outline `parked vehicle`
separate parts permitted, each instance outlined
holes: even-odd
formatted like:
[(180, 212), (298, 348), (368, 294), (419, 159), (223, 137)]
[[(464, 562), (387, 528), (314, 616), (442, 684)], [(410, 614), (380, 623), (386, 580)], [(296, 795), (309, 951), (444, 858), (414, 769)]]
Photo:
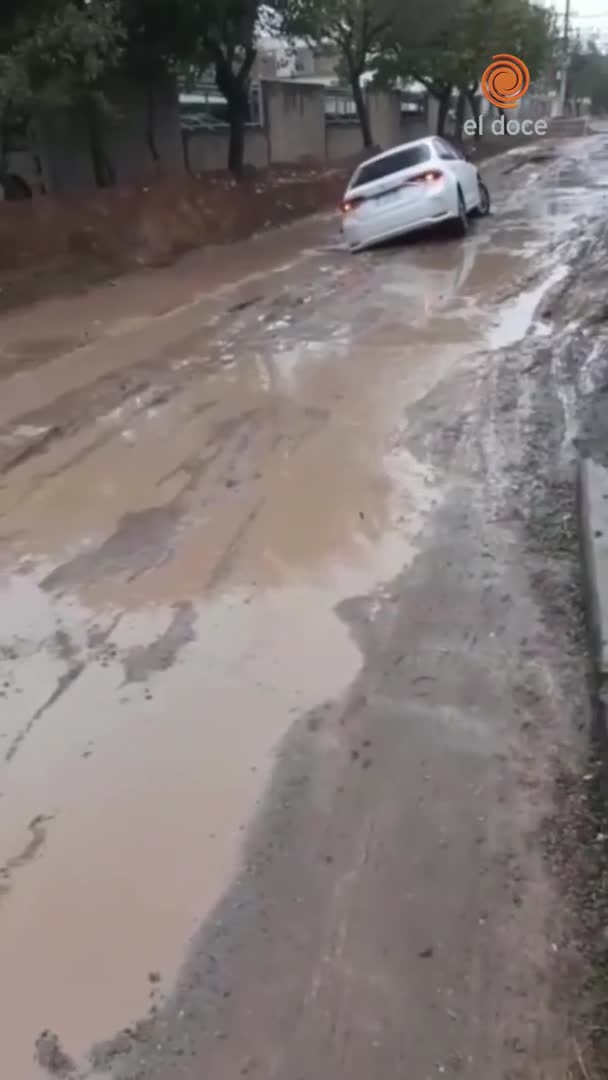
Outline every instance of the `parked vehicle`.
[(490, 211), (489, 191), (481, 178), (477, 167), (445, 140), (438, 137), (427, 137), (394, 148), (366, 161), (357, 168), (350, 181), (341, 205), (343, 233), (350, 248), (356, 251), (390, 238), (451, 221), (457, 234), (463, 236), (467, 234), (469, 216), (476, 214), (483, 216)]

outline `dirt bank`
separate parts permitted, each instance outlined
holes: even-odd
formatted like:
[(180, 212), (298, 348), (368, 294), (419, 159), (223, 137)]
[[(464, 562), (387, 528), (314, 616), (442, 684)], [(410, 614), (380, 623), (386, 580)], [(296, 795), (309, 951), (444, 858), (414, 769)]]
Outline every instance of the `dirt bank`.
[(78, 199), (49, 196), (25, 203), (0, 204), (0, 310), (48, 294), (90, 286), (94, 282), (134, 268), (166, 266), (186, 250), (241, 239), (256, 232), (337, 204), (352, 164), (341, 168), (287, 167), (251, 175), (237, 185), (225, 172), (166, 179), (144, 186), (133, 186), (97, 192)]

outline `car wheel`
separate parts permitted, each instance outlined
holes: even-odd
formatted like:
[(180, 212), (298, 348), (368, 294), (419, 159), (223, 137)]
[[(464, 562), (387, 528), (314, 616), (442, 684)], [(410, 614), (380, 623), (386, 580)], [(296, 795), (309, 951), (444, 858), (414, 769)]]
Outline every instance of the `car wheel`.
[(481, 178), (478, 178), (478, 188), (479, 196), (478, 205), (474, 212), (476, 217), (485, 217), (490, 213), (491, 205), (489, 190)]
[(467, 236), (469, 224), (464, 197), (460, 188), (458, 188), (458, 213), (454, 220), (454, 231), (456, 236), (461, 237)]

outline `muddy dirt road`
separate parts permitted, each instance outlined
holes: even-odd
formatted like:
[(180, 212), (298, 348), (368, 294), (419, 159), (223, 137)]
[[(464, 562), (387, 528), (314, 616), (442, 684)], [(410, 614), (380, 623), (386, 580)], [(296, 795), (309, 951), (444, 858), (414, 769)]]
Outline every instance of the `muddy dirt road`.
[(565, 916), (542, 854), (541, 823), (552, 812), (555, 765), (577, 760), (585, 721), (585, 655), (576, 635), (568, 513), (551, 487), (551, 477), (572, 455), (568, 391), (552, 377), (549, 357), (561, 333), (559, 289), (607, 209), (608, 137), (561, 143), (535, 159), (516, 153), (487, 166), (496, 212), (464, 241), (428, 237), (353, 258), (343, 251), (331, 216), (307, 221), (239, 246), (190, 257), (177, 266), (6, 315), (0, 323), (0, 953), (1, 1075), (16, 1080), (49, 1075), (177, 1080), (358, 1080), (462, 1074), (480, 1079), (566, 1077), (578, 964), (563, 945)]

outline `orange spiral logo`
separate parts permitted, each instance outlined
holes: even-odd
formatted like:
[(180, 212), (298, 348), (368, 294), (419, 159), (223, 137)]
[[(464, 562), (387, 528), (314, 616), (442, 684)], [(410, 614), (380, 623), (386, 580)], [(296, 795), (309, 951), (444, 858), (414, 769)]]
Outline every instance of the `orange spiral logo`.
[(529, 70), (524, 62), (511, 54), (496, 54), (484, 72), (481, 79), (481, 91), (490, 103), (500, 108), (513, 108), (525, 94), (529, 87), (530, 79)]

